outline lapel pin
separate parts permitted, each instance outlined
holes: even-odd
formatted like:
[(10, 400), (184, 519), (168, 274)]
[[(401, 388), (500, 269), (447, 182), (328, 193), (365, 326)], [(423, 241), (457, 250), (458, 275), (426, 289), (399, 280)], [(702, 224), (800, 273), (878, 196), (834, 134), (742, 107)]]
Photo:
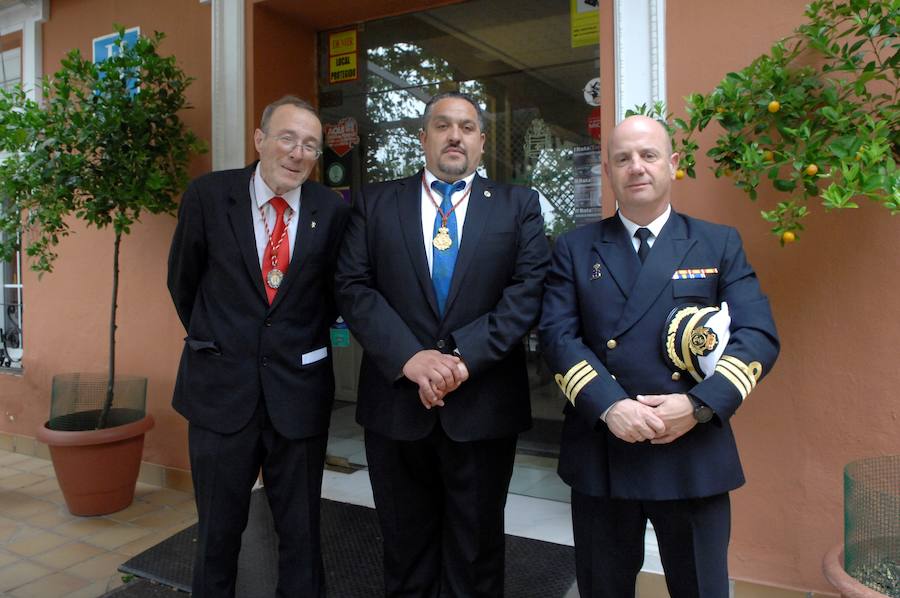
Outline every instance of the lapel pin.
[(483, 195), (485, 196), (483, 197), (490, 198), (491, 196), (491, 192), (488, 190), (484, 190)]
[(600, 278), (602, 274), (601, 269), (601, 263), (595, 263), (592, 268), (591, 280), (596, 280)]
[(311, 221), (311, 225), (310, 225), (312, 229), (316, 228), (316, 221), (312, 220), (314, 221)]

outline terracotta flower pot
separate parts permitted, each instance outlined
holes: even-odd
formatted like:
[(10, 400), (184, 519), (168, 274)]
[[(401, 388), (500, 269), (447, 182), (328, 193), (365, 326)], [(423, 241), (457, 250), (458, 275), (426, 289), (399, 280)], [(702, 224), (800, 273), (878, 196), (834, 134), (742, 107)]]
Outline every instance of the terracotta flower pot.
[(37, 439), (49, 446), (52, 460), (59, 484), (70, 512), (75, 515), (102, 515), (122, 510), (131, 504), (140, 467), (145, 433), (154, 426), (154, 418), (148, 414), (141, 419), (127, 424), (99, 430), (77, 431), (50, 430), (46, 424), (38, 429)]
[(827, 552), (823, 560), (823, 573), (831, 585), (840, 592), (843, 598), (886, 598), (885, 595), (864, 585), (845, 571), (843, 565), (844, 556), (843, 543), (839, 543)]

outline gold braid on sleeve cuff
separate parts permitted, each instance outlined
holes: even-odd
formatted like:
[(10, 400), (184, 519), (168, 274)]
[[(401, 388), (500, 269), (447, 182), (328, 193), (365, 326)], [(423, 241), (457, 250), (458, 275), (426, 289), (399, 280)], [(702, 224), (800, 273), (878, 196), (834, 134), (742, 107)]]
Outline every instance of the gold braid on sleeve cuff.
[(565, 374), (557, 373), (555, 376), (555, 380), (566, 397), (573, 405), (578, 394), (586, 385), (598, 375), (596, 371), (586, 360), (582, 360), (570, 368)]
[(715, 368), (716, 372), (724, 376), (738, 391), (741, 395), (742, 400), (746, 398), (756, 385), (762, 373), (762, 366), (758, 361), (754, 361), (748, 364), (733, 356), (727, 355), (723, 355), (719, 360)]

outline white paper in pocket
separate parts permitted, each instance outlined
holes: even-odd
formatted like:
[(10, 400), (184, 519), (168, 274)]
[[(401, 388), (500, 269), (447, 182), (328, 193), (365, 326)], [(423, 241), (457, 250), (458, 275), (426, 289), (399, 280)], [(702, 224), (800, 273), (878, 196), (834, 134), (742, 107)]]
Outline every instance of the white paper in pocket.
[(321, 360), (327, 357), (327, 347), (323, 347), (301, 355), (301, 365), (303, 366), (311, 364)]

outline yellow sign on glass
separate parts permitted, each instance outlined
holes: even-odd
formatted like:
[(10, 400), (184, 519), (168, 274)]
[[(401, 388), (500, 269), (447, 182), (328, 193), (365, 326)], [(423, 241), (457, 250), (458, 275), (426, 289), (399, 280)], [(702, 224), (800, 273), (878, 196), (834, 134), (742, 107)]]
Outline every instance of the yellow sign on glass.
[(352, 53), (329, 57), (329, 83), (335, 83), (355, 80), (358, 78), (357, 57), (356, 53)]
[(599, 9), (597, 0), (570, 0), (570, 5), (571, 25), (570, 29), (571, 35), (571, 45), (573, 48), (582, 46), (595, 45), (599, 44)]
[(357, 44), (357, 29), (351, 29), (328, 34), (329, 48), (329, 83), (337, 83), (355, 80), (359, 78)]
[(337, 32), (329, 33), (329, 56), (334, 56), (342, 54), (353, 53), (357, 51), (357, 29), (351, 29)]

